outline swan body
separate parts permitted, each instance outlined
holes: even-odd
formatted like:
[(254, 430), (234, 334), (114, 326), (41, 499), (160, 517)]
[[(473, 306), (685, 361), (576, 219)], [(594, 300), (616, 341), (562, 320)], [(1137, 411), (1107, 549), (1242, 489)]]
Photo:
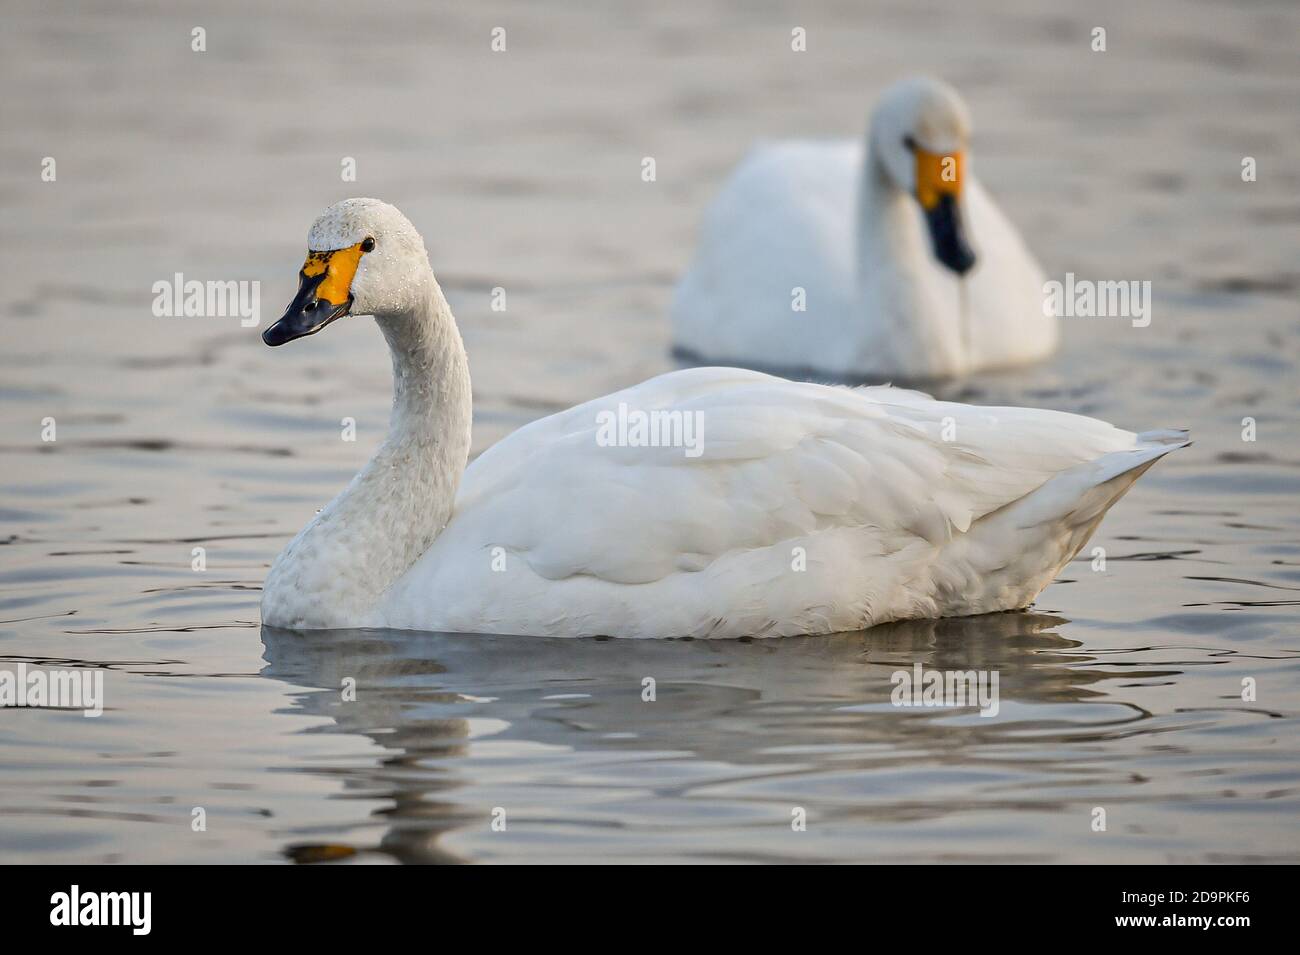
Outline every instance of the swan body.
[(693, 359), (829, 375), (841, 380), (929, 380), (1034, 362), (1052, 353), (1058, 340), (1057, 319), (1043, 314), (1043, 273), (1015, 228), (973, 175), (963, 171), (954, 198), (954, 220), (973, 248), (972, 261), (945, 264), (938, 260), (926, 213), (916, 196), (924, 155), (961, 157), (970, 133), (965, 107), (953, 89), (933, 79), (912, 79), (895, 85), (881, 97), (866, 142), (794, 141), (757, 146), (742, 163), (707, 210), (695, 255), (675, 294), (672, 310), (675, 349)]
[[(352, 281), (353, 312), (373, 311), (394, 356), (395, 402), (389, 437), (355, 479), (286, 547), (269, 572), (261, 604), (264, 623), (294, 629), (373, 627), (550, 636), (697, 637), (773, 636), (853, 630), (896, 619), (971, 614), (1025, 607), (1084, 544), (1106, 511), (1157, 458), (1187, 443), (1182, 432), (1134, 434), (1083, 416), (1021, 408), (976, 408), (890, 387), (852, 388), (793, 382), (753, 371), (709, 367), (672, 372), (531, 423), (494, 445), (466, 468), (472, 403), (464, 348), (414, 230), (396, 210), (375, 200), (348, 200), (328, 209), (312, 233), (313, 246), (354, 247), (364, 235), (378, 240)], [(277, 344), (288, 321), (300, 336), (320, 329), (295, 323), (294, 307), (263, 336)], [(649, 417), (674, 427), (636, 428)]]

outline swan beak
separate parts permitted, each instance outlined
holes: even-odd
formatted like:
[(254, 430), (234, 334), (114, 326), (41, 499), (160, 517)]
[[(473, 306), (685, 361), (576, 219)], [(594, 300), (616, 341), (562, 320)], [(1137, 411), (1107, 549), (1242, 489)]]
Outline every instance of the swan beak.
[(348, 313), (354, 301), (349, 289), (363, 250), (359, 244), (342, 250), (310, 252), (300, 274), (300, 284), (297, 294), (282, 317), (263, 332), (262, 338), (267, 345), (278, 346), (293, 340), (314, 334)]
[(976, 258), (966, 238), (959, 201), (962, 189), (964, 158), (963, 153), (936, 154), (914, 147), (916, 162), (916, 197), (924, 212), (931, 237), (934, 254), (938, 261), (958, 275), (963, 275), (975, 265)]

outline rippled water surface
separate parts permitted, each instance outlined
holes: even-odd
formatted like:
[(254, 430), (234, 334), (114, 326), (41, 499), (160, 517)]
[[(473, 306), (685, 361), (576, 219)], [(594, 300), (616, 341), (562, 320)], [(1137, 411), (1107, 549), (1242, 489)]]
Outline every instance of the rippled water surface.
[[(0, 861), (1248, 861), (1300, 859), (1300, 631), (1300, 324), (1297, 9), (1293, 4), (1101, 3), (1084, 12), (1026, 1), (994, 4), (725, 4), (583, 12), (581, 4), (347, 5), (321, 16), (315, 3), (8, 4), (0, 44), (0, 229), (6, 262), (0, 385), (0, 669), (21, 663), (102, 669), (108, 709), (98, 720), (54, 709), (0, 709)], [(260, 280), (264, 325), (291, 298), (311, 218), (345, 194), (374, 194), (399, 204), (420, 229), (465, 333), (475, 385), (475, 451), (535, 417), (668, 369), (666, 307), (705, 200), (757, 137), (859, 135), (874, 93), (898, 74), (938, 71), (966, 92), (977, 121), (973, 163), (1053, 274), (1152, 280), (1153, 323), (1068, 319), (1063, 353), (1044, 367), (949, 388), (969, 401), (1063, 407), (1131, 427), (1191, 427), (1196, 443), (1152, 469), (1100, 527), (1104, 572), (1082, 557), (1024, 614), (896, 625), (839, 637), (743, 642), (545, 640), (381, 633), (300, 636), (260, 628), (258, 589), (277, 550), (355, 471), (384, 433), (389, 396), (387, 355), (372, 322), (343, 322), (299, 346), (272, 352), (234, 318), (154, 318), (152, 283), (170, 278)], [(914, 665), (1000, 672), (1000, 713), (891, 707), (891, 674)], [(508, 53), (490, 53), (489, 30), (506, 26)], [(792, 27), (808, 29), (808, 52), (789, 52)], [(1107, 26), (1108, 52), (1088, 49), (1095, 25)], [(1241, 182), (1242, 157), (1257, 159), (1258, 182)], [(639, 179), (645, 155), (657, 158), (657, 182)], [(343, 157), (356, 159), (357, 182), (340, 182)], [(207, 29), (207, 52), (190, 50), (194, 26)], [(44, 156), (57, 159), (57, 181), (40, 180)], [(342, 418), (356, 418), (357, 441), (340, 440)], [(508, 291), (506, 312), (488, 307), (495, 286)], [(657, 702), (641, 701), (643, 678), (657, 680)], [(807, 831), (791, 831), (793, 808), (807, 811)]]

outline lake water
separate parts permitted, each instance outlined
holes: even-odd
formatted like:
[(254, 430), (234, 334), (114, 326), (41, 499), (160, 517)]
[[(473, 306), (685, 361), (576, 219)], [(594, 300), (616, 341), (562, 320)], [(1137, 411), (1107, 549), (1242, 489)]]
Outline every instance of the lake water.
[[(1299, 9), (1292, 3), (909, 4), (704, 2), (589, 12), (579, 3), (384, 4), (226, 3), (219, 9), (159, 3), (8, 4), (0, 41), (0, 234), (6, 263), (0, 371), (0, 669), (22, 664), (102, 670), (107, 708), (97, 720), (60, 709), (0, 709), (0, 862), (840, 861), (1207, 862), (1300, 860), (1300, 330)], [(1161, 462), (1111, 513), (1092, 542), (1108, 554), (1104, 572), (1084, 553), (1027, 613), (898, 625), (834, 637), (744, 642), (543, 640), (387, 633), (285, 634), (260, 628), (258, 594), (271, 558), (358, 468), (383, 435), (390, 397), (387, 353), (371, 321), (342, 322), (308, 342), (273, 352), (235, 318), (154, 318), (154, 281), (260, 280), (263, 328), (292, 296), (310, 221), (344, 195), (376, 195), (398, 204), (421, 230), (467, 340), (475, 386), (475, 451), (535, 417), (669, 369), (666, 307), (705, 202), (756, 138), (860, 135), (874, 93), (898, 75), (937, 72), (964, 90), (977, 121), (972, 165), (1020, 226), (1050, 274), (1153, 282), (1152, 324), (1067, 319), (1062, 353), (1042, 367), (947, 388), (949, 397), (1077, 410), (1129, 428), (1191, 427), (1196, 445)], [(891, 674), (914, 666), (1000, 672), (1000, 713), (891, 707)], [(657, 182), (640, 181), (642, 157), (656, 157)], [(507, 52), (489, 50), (494, 26), (506, 27)], [(789, 50), (795, 26), (807, 29), (808, 52)], [(1093, 27), (1107, 29), (1107, 51), (1090, 50)], [(1257, 160), (1257, 182), (1241, 181), (1245, 156)], [(509, 294), (505, 313), (489, 307), (496, 286)], [(56, 159), (56, 181), (41, 181), (43, 157)], [(642, 702), (643, 678), (656, 679), (657, 701)]]

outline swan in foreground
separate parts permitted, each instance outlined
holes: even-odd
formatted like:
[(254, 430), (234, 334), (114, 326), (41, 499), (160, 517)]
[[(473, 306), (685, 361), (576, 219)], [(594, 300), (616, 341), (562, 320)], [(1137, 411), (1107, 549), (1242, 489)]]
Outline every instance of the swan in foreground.
[(374, 199), (349, 199), (332, 206), (312, 225), (298, 293), (283, 317), (262, 334), (270, 346), (309, 336), (349, 314), (373, 315), (392, 352), (395, 398), (388, 437), (367, 465), (286, 547), (268, 573), (262, 601), (263, 623), (292, 629), (385, 628), (554, 636), (697, 637), (775, 636), (853, 630), (901, 618), (966, 615), (1025, 607), (1084, 544), (1108, 508), (1162, 455), (1187, 443), (1183, 432), (1131, 433), (1083, 416), (1019, 408), (974, 408), (888, 387), (856, 389), (799, 383), (730, 367), (676, 371), (533, 422), (494, 445), (466, 469), (471, 429), (471, 391), (466, 352), (419, 235), (398, 209)]
[(1044, 276), (1016, 230), (966, 167), (970, 123), (966, 106), (952, 87), (932, 78), (913, 78), (896, 83), (884, 93), (872, 116), (865, 146), (857, 142), (792, 141), (759, 146), (745, 159), (707, 211), (695, 257), (676, 292), (672, 310), (675, 351), (690, 359), (823, 374), (851, 380), (930, 380), (1029, 363), (1051, 354), (1058, 340), (1057, 318), (1044, 315)]

